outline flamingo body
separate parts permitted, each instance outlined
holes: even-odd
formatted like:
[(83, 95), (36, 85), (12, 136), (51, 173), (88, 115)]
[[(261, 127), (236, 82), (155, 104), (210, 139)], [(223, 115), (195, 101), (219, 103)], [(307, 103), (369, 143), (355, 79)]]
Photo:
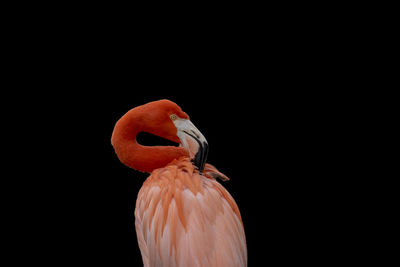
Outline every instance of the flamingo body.
[[(205, 171), (203, 175), (196, 172), (188, 158), (183, 158), (173, 162), (164, 168), (156, 169), (145, 182), (138, 195), (135, 212), (135, 225), (144, 266), (227, 266), (236, 267), (246, 266), (247, 255), (244, 231), (239, 210), (233, 198), (220, 184)], [(209, 169), (214, 168), (207, 164)]]
[[(208, 143), (202, 134), (191, 122), (188, 115), (181, 110), (179, 106), (168, 100), (159, 100), (137, 107), (129, 111), (117, 122), (112, 135), (112, 144), (119, 159), (126, 165), (137, 170), (151, 173), (144, 183), (138, 194), (135, 211), (135, 225), (140, 249), (145, 267), (242, 267), (247, 266), (247, 251), (244, 230), (239, 210), (234, 200), (226, 190), (216, 179), (229, 180), (225, 175), (221, 173), (212, 165), (205, 163), (208, 151)], [(137, 134), (144, 131), (162, 137), (181, 144), (183, 146), (144, 146), (138, 143), (136, 139)]]

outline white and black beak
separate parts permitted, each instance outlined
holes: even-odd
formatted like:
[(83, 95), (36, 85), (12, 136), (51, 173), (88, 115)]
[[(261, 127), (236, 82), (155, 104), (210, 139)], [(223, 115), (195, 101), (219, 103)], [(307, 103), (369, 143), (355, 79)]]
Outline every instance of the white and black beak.
[(195, 166), (196, 166), (200, 173), (202, 172), (207, 159), (208, 151), (208, 142), (202, 134), (194, 125), (190, 120), (179, 118), (173, 121), (177, 129), (177, 135), (180, 140), (183, 147), (187, 150), (192, 161)]

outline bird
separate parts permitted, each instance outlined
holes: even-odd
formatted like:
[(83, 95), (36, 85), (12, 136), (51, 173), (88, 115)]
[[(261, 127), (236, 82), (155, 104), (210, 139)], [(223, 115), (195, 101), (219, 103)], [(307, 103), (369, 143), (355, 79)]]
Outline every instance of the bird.
[[(230, 179), (212, 165), (206, 162), (209, 148), (207, 140), (191, 121), (188, 115), (174, 102), (166, 99), (162, 99), (132, 108), (117, 121), (112, 132), (111, 143), (119, 160), (127, 166), (141, 172), (150, 173), (138, 193), (134, 212), (136, 233), (144, 267), (186, 267), (197, 266), (240, 267), (247, 266), (247, 247), (243, 223), (239, 209), (234, 199), (218, 180), (226, 181)], [(141, 132), (146, 132), (174, 142), (177, 146), (147, 146), (139, 144), (136, 137)]]

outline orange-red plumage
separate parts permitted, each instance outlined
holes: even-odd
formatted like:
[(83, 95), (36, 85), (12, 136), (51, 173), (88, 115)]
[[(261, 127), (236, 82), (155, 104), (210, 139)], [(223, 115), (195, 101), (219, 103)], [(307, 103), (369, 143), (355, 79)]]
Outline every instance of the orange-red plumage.
[[(247, 266), (247, 251), (244, 230), (239, 210), (233, 198), (215, 178), (229, 179), (214, 167), (205, 163), (204, 170), (200, 171), (189, 158), (189, 153), (182, 147), (148, 147), (142, 146), (136, 142), (136, 135), (141, 131), (146, 131), (174, 141), (181, 142), (177, 135), (177, 129), (170, 118), (170, 114), (176, 114), (184, 123), (189, 117), (174, 103), (167, 100), (161, 100), (144, 105), (131, 110), (119, 120), (113, 133), (112, 142), (118, 156), (122, 162), (133, 168), (151, 173), (144, 183), (138, 194), (135, 211), (135, 224), (139, 245), (142, 255), (144, 266)], [(196, 137), (197, 133), (192, 130), (192, 137)]]

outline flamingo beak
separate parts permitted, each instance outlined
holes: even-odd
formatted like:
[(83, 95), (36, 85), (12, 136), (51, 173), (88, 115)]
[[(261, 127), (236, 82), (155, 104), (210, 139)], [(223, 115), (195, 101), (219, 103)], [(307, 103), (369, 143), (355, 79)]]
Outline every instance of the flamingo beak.
[(203, 171), (206, 161), (208, 153), (208, 142), (202, 134), (194, 125), (190, 120), (186, 119), (182, 119), (178, 118), (178, 119), (174, 120), (175, 127), (177, 128), (177, 135), (180, 140), (182, 145), (188, 152), (191, 159), (194, 165), (196, 166), (200, 173)]

